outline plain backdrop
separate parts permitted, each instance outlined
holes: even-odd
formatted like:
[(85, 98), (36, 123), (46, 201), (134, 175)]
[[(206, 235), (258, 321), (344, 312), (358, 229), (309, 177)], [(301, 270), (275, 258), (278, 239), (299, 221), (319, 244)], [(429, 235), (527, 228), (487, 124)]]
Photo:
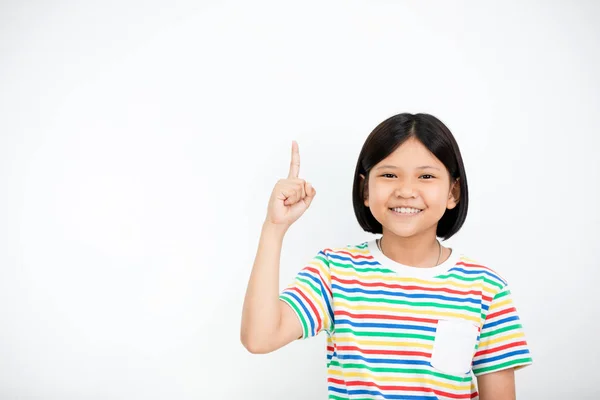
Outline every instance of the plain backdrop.
[(297, 342), (269, 355), (250, 355), (239, 342), (242, 303), (270, 193), (277, 180), (287, 176), (292, 139), (300, 142), (301, 175), (319, 191), (312, 206), (286, 235), (280, 268), (283, 287), (320, 248), (359, 243), (375, 237), (360, 230), (350, 202), (356, 158), (366, 137), (379, 122), (399, 112), (429, 112), (445, 122), (459, 142), (466, 166), (471, 200), (468, 218), (459, 234), (447, 242), (494, 269), (510, 282), (535, 363), (516, 374), (519, 399), (599, 399), (600, 343), (599, 314), (600, 168), (598, 163), (600, 94), (600, 7), (598, 2), (469, 1), (347, 1), (238, 1), (1, 1), (0, 6), (0, 399), (317, 399), (326, 397), (325, 335)]

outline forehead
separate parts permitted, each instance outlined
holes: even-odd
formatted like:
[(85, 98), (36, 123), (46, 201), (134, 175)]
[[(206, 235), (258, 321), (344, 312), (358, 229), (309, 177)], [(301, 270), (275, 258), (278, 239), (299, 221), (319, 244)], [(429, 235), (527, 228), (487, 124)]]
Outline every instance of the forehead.
[(414, 138), (410, 138), (387, 157), (378, 163), (375, 168), (387, 165), (403, 169), (409, 169), (418, 168), (424, 166), (432, 166), (438, 168), (445, 168), (442, 162), (432, 153), (418, 140)]

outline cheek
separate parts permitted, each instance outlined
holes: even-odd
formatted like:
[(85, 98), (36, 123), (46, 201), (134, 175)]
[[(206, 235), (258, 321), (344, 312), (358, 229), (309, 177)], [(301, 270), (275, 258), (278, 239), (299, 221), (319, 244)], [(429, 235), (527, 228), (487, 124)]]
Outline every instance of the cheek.
[(432, 186), (425, 189), (422, 193), (429, 206), (436, 207), (436, 206), (445, 207), (447, 203), (449, 193), (447, 189), (441, 185), (437, 186)]
[(391, 196), (393, 195), (393, 189), (384, 185), (377, 185), (372, 187), (369, 194), (371, 199), (378, 204), (386, 204)]

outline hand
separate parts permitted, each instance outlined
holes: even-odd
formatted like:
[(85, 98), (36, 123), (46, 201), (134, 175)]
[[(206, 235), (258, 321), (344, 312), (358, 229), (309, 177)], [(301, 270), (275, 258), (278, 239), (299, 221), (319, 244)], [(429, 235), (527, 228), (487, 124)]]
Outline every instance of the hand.
[(307, 210), (316, 194), (315, 189), (306, 181), (298, 178), (300, 165), (300, 157), (297, 142), (293, 141), (290, 168), (288, 178), (279, 180), (274, 188), (269, 201), (266, 222), (285, 227), (289, 227)]

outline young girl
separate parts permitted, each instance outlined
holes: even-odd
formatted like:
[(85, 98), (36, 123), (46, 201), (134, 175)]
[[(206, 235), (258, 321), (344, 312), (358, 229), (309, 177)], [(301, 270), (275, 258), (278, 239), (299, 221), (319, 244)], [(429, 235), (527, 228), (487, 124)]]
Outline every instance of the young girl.
[(356, 218), (364, 231), (383, 235), (377, 239), (342, 248), (324, 248), (300, 271), (292, 284), (280, 293), (278, 288), (280, 255), (284, 236), (287, 230), (309, 207), (316, 193), (311, 184), (299, 178), (300, 157), (297, 142), (292, 143), (292, 158), (288, 178), (278, 181), (272, 193), (244, 303), (241, 328), (241, 341), (251, 353), (269, 353), (297, 339), (312, 337), (324, 331), (327, 335), (328, 390), (330, 399), (404, 399), (409, 400), (458, 399), (506, 400), (515, 398), (514, 370), (529, 364), (532, 360), (507, 282), (495, 271), (468, 258), (456, 249), (444, 247), (438, 239), (446, 240), (458, 232), (465, 221), (468, 205), (467, 179), (458, 145), (448, 128), (433, 115), (404, 113), (392, 117), (379, 124), (368, 137), (359, 156), (354, 176), (353, 201)]

